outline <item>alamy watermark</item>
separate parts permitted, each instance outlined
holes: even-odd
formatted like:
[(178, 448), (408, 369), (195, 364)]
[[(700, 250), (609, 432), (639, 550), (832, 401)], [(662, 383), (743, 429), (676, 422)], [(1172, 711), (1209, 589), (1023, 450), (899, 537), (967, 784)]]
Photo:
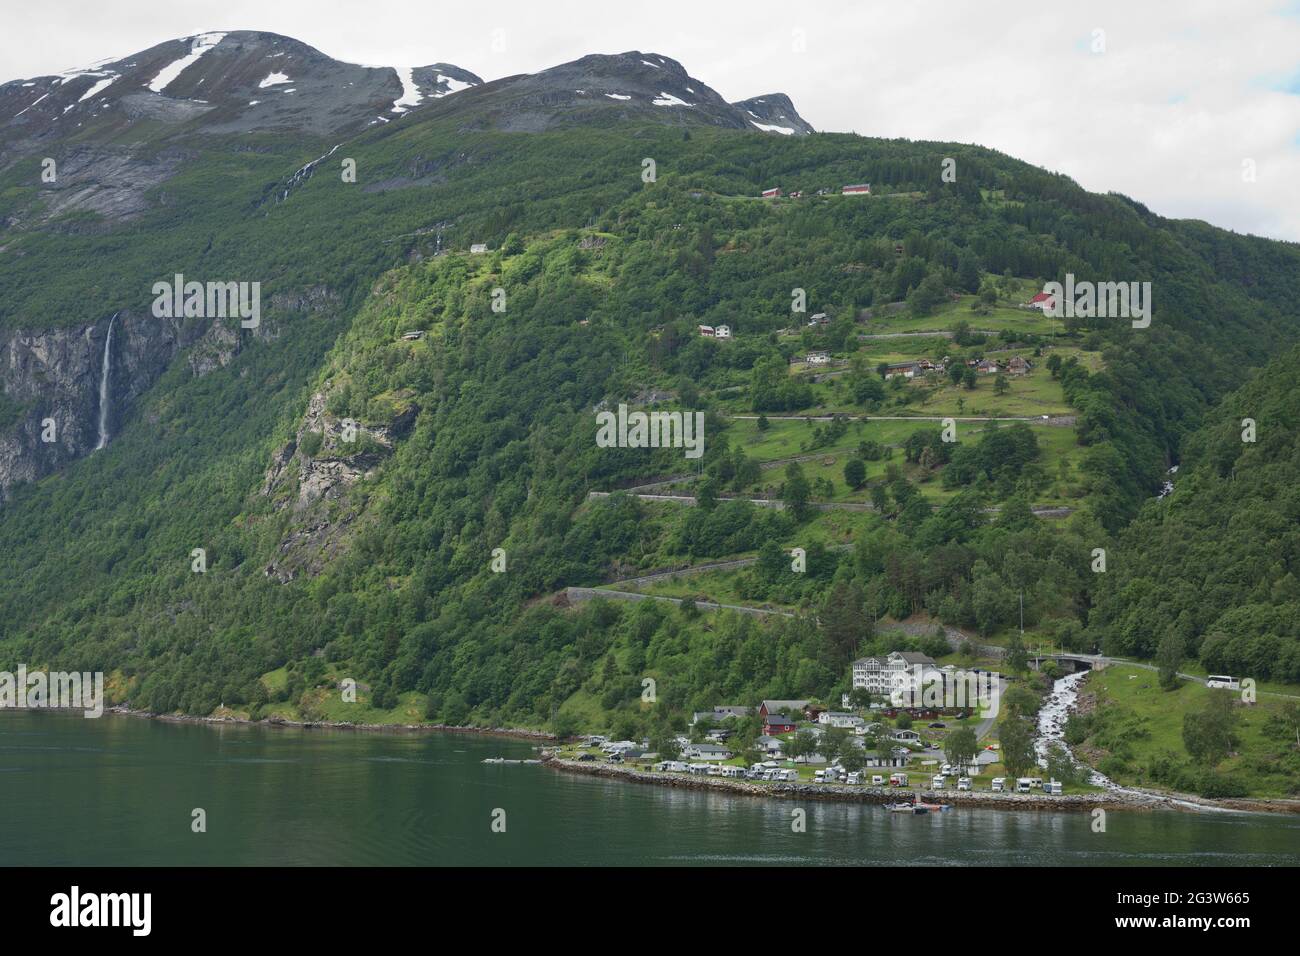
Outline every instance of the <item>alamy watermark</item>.
[(890, 704), (897, 707), (933, 710), (970, 708), (982, 711), (984, 717), (997, 717), (1000, 709), (1001, 680), (997, 673), (988, 671), (941, 670), (920, 665), (914, 665), (898, 673), (889, 695)]
[(16, 674), (0, 670), (0, 708), (29, 709), (82, 709), (85, 719), (102, 717), (104, 700), (103, 687), (103, 672), (60, 672), (28, 671), (25, 665), (20, 665)]
[(160, 281), (153, 285), (152, 292), (156, 297), (151, 308), (154, 318), (216, 318), (238, 317), (242, 328), (253, 329), (260, 325), (260, 282), (186, 282), (183, 274), (177, 273), (171, 283)]
[(1148, 281), (1140, 282), (1108, 282), (1076, 281), (1073, 273), (1067, 273), (1064, 284), (1057, 282), (1045, 283), (1043, 291), (1052, 297), (1051, 307), (1047, 312), (1054, 318), (1072, 317), (1087, 318), (1132, 318), (1132, 328), (1147, 328), (1151, 321), (1152, 282)]
[(619, 404), (617, 412), (609, 411), (597, 412), (596, 419), (598, 427), (595, 444), (602, 448), (684, 448), (686, 459), (699, 459), (704, 451), (704, 412), (645, 412), (639, 411), (629, 412), (626, 404)]

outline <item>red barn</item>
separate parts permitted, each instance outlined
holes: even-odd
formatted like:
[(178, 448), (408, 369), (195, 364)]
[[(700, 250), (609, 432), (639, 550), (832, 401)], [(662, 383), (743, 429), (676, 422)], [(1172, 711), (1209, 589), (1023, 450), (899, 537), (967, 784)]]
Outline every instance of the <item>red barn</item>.
[(778, 186), (773, 188), (762, 191), (762, 198), (777, 198), (781, 197), (782, 193), (781, 189)]
[(847, 185), (842, 187), (842, 195), (866, 194), (870, 195), (870, 188), (869, 184), (856, 184), (852, 185)]

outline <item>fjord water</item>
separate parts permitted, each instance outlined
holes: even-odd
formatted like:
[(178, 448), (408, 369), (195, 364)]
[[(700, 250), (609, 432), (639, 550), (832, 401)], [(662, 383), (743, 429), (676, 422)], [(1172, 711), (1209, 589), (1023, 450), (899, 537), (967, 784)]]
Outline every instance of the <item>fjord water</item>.
[[(0, 711), (0, 865), (733, 865), (742, 864), (1165, 865), (1294, 865), (1300, 861), (1300, 819), (1295, 816), (1160, 812), (1109, 813), (1105, 833), (1094, 833), (1090, 815), (961, 810), (915, 818), (867, 806), (753, 799), (632, 784), (568, 774), (533, 765), (483, 764), (483, 757), (529, 758), (535, 755), (529, 742), (462, 734), (365, 732), (163, 722), (109, 715), (91, 720), (67, 713)], [(807, 832), (791, 832), (791, 811), (798, 805), (807, 810)], [(207, 833), (191, 832), (192, 810), (206, 810)], [(506, 832), (491, 832), (493, 810), (505, 810)]]

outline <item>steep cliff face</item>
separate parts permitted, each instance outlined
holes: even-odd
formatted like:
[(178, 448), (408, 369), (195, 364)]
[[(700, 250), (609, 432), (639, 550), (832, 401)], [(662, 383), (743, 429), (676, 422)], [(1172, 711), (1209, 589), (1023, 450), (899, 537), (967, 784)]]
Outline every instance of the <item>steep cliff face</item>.
[(348, 490), (358, 482), (368, 480), (410, 430), (420, 409), (416, 404), (404, 401), (398, 414), (387, 424), (367, 423), (338, 419), (327, 411), (330, 382), (313, 394), (293, 439), (278, 451), (266, 473), (261, 494), (274, 502), (277, 509), (291, 508), (295, 519), (281, 543), (276, 559), (265, 567), (264, 575), (284, 583), (302, 574), (315, 575), (346, 546), (352, 526), (362, 514), (361, 505), (348, 499)]
[(195, 377), (226, 367), (248, 342), (275, 340), (283, 323), (339, 310), (340, 296), (324, 284), (273, 294), (260, 325), (251, 332), (241, 329), (237, 319), (158, 318), (147, 312), (118, 311), (88, 326), (0, 331), (0, 504), (13, 484), (40, 479), (97, 450), (104, 428), (110, 442), (127, 412), (179, 356)]
[[(0, 336), (0, 387), (17, 417), (0, 435), (0, 500), (14, 483), (38, 479), (95, 450), (100, 441), (101, 417), (110, 439), (120, 413), (160, 376), (175, 352), (199, 336), (203, 330), (199, 323), (157, 319), (123, 312), (86, 327), (11, 331)], [(112, 343), (108, 343), (110, 323), (113, 329)], [(101, 404), (101, 383), (106, 400)]]
[[(205, 338), (220, 337), (220, 324), (198, 319), (161, 319), (124, 310), (85, 327), (0, 332), (0, 391), (10, 412), (7, 421), (0, 421), (0, 502), (14, 484), (41, 478), (96, 450), (103, 424), (110, 441), (123, 414), (160, 376), (178, 352)], [(225, 362), (214, 361), (203, 370)], [(110, 323), (113, 339), (108, 342)]]

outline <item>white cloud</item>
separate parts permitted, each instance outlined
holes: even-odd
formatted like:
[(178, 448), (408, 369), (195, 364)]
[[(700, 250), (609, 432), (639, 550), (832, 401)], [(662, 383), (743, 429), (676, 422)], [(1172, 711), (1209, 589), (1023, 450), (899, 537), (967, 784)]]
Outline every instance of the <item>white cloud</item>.
[[(342, 60), (367, 63), (456, 63), (489, 79), (544, 68), (588, 53), (633, 50), (670, 56), (731, 101), (781, 90), (817, 129), (978, 143), (1074, 177), (1089, 190), (1124, 192), (1166, 216), (1203, 218), (1225, 227), (1300, 241), (1300, 49), (1300, 5), (1293, 0), (1183, 0), (1173, 5), (1114, 0), (1055, 2), (1008, 0), (995, 5), (953, 0), (810, 3), (794, 7), (774, 0), (753, 0), (740, 12), (732, 5), (662, 0), (647, 9), (583, 0), (502, 0), (492, 5), (429, 5), (400, 0), (369, 0), (364, 18), (350, 8), (299, 0), (201, 0), (168, 6), (152, 0), (122, 0), (112, 3), (21, 4), (5, 22), (11, 41), (0, 53), (1, 78), (58, 73), (62, 68), (212, 29), (262, 29), (294, 36)], [(1258, 180), (1242, 182), (1242, 160), (1254, 159)], [(1105, 30), (1105, 53), (1091, 53), (1094, 29)]]

